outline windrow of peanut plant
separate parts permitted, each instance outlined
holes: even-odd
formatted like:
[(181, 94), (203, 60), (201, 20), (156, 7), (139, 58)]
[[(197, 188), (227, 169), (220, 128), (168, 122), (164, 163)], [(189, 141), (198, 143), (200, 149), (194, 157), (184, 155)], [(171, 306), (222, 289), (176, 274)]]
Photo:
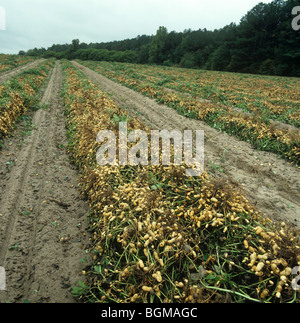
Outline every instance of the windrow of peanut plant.
[(0, 87), (0, 140), (9, 133), (13, 125), (19, 117), (25, 114), (27, 110), (34, 107), (37, 102), (37, 94), (41, 87), (45, 82), (53, 65), (53, 60), (47, 60), (39, 65), (35, 68), (26, 71), (13, 78), (8, 81), (1, 84)]
[(10, 55), (0, 54), (0, 73), (8, 71), (12, 69), (26, 64), (30, 62), (35, 60), (35, 58), (26, 56), (12, 55)]
[[(181, 114), (188, 117), (205, 121), (209, 125), (219, 130), (236, 136), (240, 139), (248, 142), (258, 149), (275, 153), (291, 162), (297, 166), (300, 166), (300, 133), (298, 129), (290, 129), (275, 126), (258, 108), (253, 109), (251, 114), (246, 114), (242, 111), (238, 112), (231, 109), (228, 103), (233, 103), (233, 98), (226, 101), (227, 105), (217, 100), (209, 101), (201, 99), (200, 95), (204, 93), (192, 91), (195, 88), (201, 89), (202, 79), (194, 83), (192, 88), (183, 87), (177, 80), (185, 74), (184, 72), (179, 72), (171, 78), (172, 82), (170, 87), (177, 91), (170, 91), (170, 89), (166, 89), (168, 82), (153, 76), (149, 78), (145, 75), (146, 71), (152, 68), (148, 66), (144, 68), (140, 67), (143, 72), (139, 72), (130, 65), (128, 68), (126, 64), (99, 62), (80, 62), (80, 63), (113, 80), (137, 91), (175, 109)], [(286, 110), (292, 111), (291, 116), (298, 127), (299, 111), (299, 106), (295, 103), (300, 102), (298, 91), (296, 94), (291, 93), (291, 109)], [(264, 100), (259, 100), (261, 106), (266, 103), (269, 97), (265, 97)], [(207, 98), (215, 97), (217, 89)], [(246, 102), (244, 99), (243, 103), (245, 107)], [(205, 75), (202, 80), (205, 82)], [(247, 99), (244, 93), (243, 98)]]
[(73, 295), (83, 302), (114, 302), (118, 303), (139, 302), (177, 302), (181, 303), (198, 302), (293, 302), (297, 300), (297, 294), (290, 285), (293, 279), (292, 268), (300, 264), (300, 255), (293, 232), (287, 229), (284, 224), (276, 231), (268, 220), (261, 219), (258, 213), (240, 193), (225, 183), (219, 183), (205, 172), (201, 176), (193, 178), (185, 177), (185, 166), (98, 166), (95, 155), (100, 146), (95, 139), (100, 130), (112, 130), (118, 135), (119, 122), (127, 120), (129, 130), (140, 130), (149, 131), (138, 119), (132, 119), (78, 70), (67, 61), (63, 62), (64, 78), (63, 98), (66, 110), (70, 152), (81, 172), (81, 189), (90, 206), (89, 222), (92, 235), (90, 251), (93, 259), (84, 272), (86, 279), (73, 288)]
[(299, 109), (300, 103), (300, 81), (296, 78), (278, 77), (210, 71), (185, 69), (157, 66), (151, 66), (136, 64), (128, 64), (112, 62), (102, 62), (96, 64), (107, 70), (114, 70), (131, 77), (146, 81), (154, 85), (163, 86), (177, 91), (213, 101), (222, 103), (229, 106), (234, 106), (246, 112), (254, 113), (258, 116), (264, 119), (273, 119), (300, 127), (300, 113)]

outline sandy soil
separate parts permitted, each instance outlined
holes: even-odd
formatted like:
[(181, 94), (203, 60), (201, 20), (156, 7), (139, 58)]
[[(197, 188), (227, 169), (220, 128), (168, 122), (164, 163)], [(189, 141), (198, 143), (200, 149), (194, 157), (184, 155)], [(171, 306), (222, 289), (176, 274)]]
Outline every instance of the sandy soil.
[(275, 154), (257, 151), (250, 144), (240, 141), (236, 138), (220, 132), (210, 127), (205, 122), (189, 119), (181, 116), (174, 110), (121, 85), (116, 83), (101, 75), (73, 61), (74, 66), (79, 68), (102, 90), (110, 95), (118, 104), (126, 109), (133, 116), (137, 116), (152, 129), (181, 130), (205, 130), (205, 162), (207, 169), (220, 179), (224, 178), (243, 189), (244, 193), (254, 206), (269, 218), (276, 221), (285, 221), (300, 227), (300, 170), (286, 161), (278, 158)]
[(67, 143), (63, 109), (60, 100), (60, 91), (62, 83), (62, 73), (60, 63), (57, 62), (52, 75), (41, 102), (48, 105), (48, 109), (40, 109), (33, 115), (33, 122), (34, 128), (29, 136), (25, 137), (20, 134), (21, 129), (6, 140), (5, 146), (0, 153), (0, 266), (5, 267), (7, 278), (7, 286), (6, 291), (0, 291), (0, 302), (21, 302), (25, 301), (51, 303), (55, 302), (62, 303), (74, 302), (70, 292), (72, 287), (82, 278), (81, 273), (85, 264), (79, 261), (86, 258), (87, 239), (82, 235), (87, 229), (86, 216), (88, 208), (85, 202), (81, 200), (78, 191), (78, 174), (75, 168), (69, 161), (69, 157), (64, 147)]
[(44, 61), (44, 59), (41, 59), (34, 61), (24, 65), (20, 67), (17, 67), (11, 70), (1, 73), (0, 74), (0, 84), (8, 80), (13, 77), (14, 77), (18, 75), (24, 71), (35, 67), (39, 64)]

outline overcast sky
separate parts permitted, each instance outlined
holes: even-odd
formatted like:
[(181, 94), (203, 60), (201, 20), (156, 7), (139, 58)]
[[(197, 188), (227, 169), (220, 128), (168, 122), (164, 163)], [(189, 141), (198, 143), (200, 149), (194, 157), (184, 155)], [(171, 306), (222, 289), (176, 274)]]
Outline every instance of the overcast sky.
[(43, 47), (47, 48), (54, 44), (60, 44), (71, 43), (72, 39), (78, 39), (82, 42), (105, 42), (133, 38), (139, 35), (154, 35), (159, 26), (165, 26), (170, 31), (180, 32), (186, 29), (196, 30), (206, 28), (210, 30), (221, 28), (232, 22), (238, 23), (245, 14), (260, 2), (270, 3), (272, 1), (246, 0), (0, 0), (0, 21), (2, 17), (1, 8), (6, 10), (6, 30), (0, 30), (0, 53), (17, 53), (21, 50)]

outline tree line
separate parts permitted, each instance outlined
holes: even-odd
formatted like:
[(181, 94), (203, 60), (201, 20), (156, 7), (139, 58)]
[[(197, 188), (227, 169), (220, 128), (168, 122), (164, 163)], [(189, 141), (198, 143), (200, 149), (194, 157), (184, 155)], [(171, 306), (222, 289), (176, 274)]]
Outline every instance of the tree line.
[(293, 8), (299, 4), (299, 0), (275, 0), (269, 4), (259, 3), (242, 18), (239, 24), (232, 23), (222, 28), (211, 31), (206, 29), (200, 29), (196, 31), (189, 29), (179, 32), (173, 31), (169, 33), (166, 27), (161, 26), (155, 35), (150, 36), (144, 35), (131, 39), (101, 43), (82, 43), (78, 40), (73, 40), (71, 44), (53, 45), (47, 49), (43, 48), (27, 50), (27, 52), (21, 51), (20, 54), (48, 58), (48, 57), (102, 61), (111, 61), (146, 64), (155, 64), (169, 66), (178, 66), (186, 68), (198, 68), (210, 70), (288, 76), (300, 76), (300, 31), (292, 29), (292, 21), (294, 17), (292, 13)]

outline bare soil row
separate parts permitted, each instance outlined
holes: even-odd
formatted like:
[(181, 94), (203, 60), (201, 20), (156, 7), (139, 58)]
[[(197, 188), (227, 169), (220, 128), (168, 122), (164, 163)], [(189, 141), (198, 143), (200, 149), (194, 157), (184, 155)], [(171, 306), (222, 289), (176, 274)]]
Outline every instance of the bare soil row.
[(70, 162), (65, 148), (67, 144), (66, 131), (64, 119), (64, 109), (61, 104), (60, 93), (62, 82), (62, 73), (60, 63), (56, 63), (51, 78), (41, 101), (44, 107), (46, 103), (49, 108), (38, 110), (33, 116), (31, 134), (25, 138), (16, 133), (6, 140), (6, 146), (0, 153), (0, 266), (5, 267), (7, 278), (7, 291), (0, 291), (0, 302), (30, 302), (63, 303), (74, 302), (71, 293), (72, 286), (76, 285), (81, 276), (81, 272), (84, 265), (79, 261), (86, 257), (86, 242), (83, 234), (86, 230), (86, 214), (88, 210), (87, 206), (80, 196), (78, 190), (78, 172)]

